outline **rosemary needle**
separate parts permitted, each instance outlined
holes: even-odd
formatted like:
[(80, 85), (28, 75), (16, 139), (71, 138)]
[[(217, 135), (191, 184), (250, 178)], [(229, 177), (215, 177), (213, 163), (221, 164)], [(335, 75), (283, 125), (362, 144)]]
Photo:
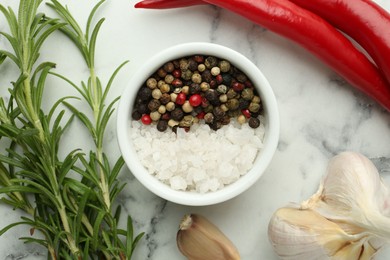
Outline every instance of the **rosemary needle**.
[[(107, 97), (115, 77), (126, 62), (122, 63), (114, 72), (106, 85), (101, 82), (95, 69), (95, 48), (99, 30), (105, 19), (101, 18), (94, 26), (94, 15), (104, 0), (97, 3), (93, 8), (88, 18), (85, 33), (66, 7), (56, 0), (52, 0), (48, 5), (58, 14), (59, 18), (50, 18), (37, 11), (43, 0), (20, 0), (18, 12), (0, 5), (0, 11), (5, 17), (9, 27), (9, 32), (0, 32), (10, 44), (12, 50), (0, 50), (0, 65), (6, 59), (13, 60), (21, 75), (11, 84), (9, 100), (0, 96), (0, 138), (10, 143), (5, 153), (0, 154), (0, 193), (7, 195), (1, 199), (3, 203), (25, 211), (30, 215), (1, 229), (0, 235), (17, 225), (24, 224), (29, 225), (31, 236), (21, 238), (26, 242), (39, 244), (46, 248), (51, 259), (94, 259), (102, 256), (106, 259), (131, 259), (134, 249), (144, 233), (133, 236), (132, 218), (128, 216), (126, 229), (122, 229), (118, 226), (120, 214), (120, 207), (113, 209), (113, 202), (125, 185), (116, 179), (125, 161), (120, 157), (112, 164), (105, 154), (103, 144), (104, 134), (118, 98), (108, 101)], [(47, 38), (60, 29), (81, 52), (90, 73), (89, 77), (78, 86), (65, 76), (52, 72), (55, 64), (51, 62), (37, 63), (41, 47)], [(93, 116), (89, 117), (70, 102), (76, 97), (67, 96), (60, 98), (47, 112), (42, 109), (42, 98), (45, 88), (49, 87), (46, 78), (52, 75), (62, 78), (78, 91), (80, 95), (79, 100), (88, 104)], [(89, 151), (77, 149), (64, 156), (59, 156), (62, 136), (74, 119), (80, 120), (84, 126), (84, 130), (92, 136), (95, 147)], [(43, 234), (43, 239), (34, 237), (35, 230)], [(69, 176), (80, 175), (77, 179)], [(68, 112), (72, 115), (65, 119)]]

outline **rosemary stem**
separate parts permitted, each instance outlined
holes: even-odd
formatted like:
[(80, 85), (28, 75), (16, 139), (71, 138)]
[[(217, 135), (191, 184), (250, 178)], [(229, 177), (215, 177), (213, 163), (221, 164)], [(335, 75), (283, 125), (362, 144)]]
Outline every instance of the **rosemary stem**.
[[(93, 107), (92, 107), (94, 115), (95, 123), (95, 128), (98, 128), (100, 111), (101, 105), (102, 100), (101, 99), (99, 88), (97, 81), (97, 77), (95, 71), (94, 64), (90, 64), (90, 72), (92, 89), (93, 101)], [(103, 170), (101, 166), (99, 166), (100, 180), (100, 187), (102, 191), (104, 202), (106, 206), (107, 211), (109, 211), (111, 207), (111, 202), (108, 184)], [(96, 150), (98, 158), (99, 163), (102, 164), (103, 162), (103, 147), (101, 147), (100, 142), (96, 139)]]
[(31, 83), (30, 76), (28, 76), (24, 81), (23, 83), (26, 102), (27, 108), (31, 118), (34, 126), (38, 131), (39, 138), (43, 143), (44, 141), (44, 132), (41, 121), (40, 120), (34, 108), (31, 93)]

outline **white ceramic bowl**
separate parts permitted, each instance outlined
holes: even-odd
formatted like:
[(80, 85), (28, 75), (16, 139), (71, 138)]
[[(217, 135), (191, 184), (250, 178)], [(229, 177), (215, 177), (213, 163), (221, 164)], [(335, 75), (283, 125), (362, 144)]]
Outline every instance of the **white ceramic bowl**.
[[(126, 164), (134, 176), (149, 190), (159, 196), (169, 201), (183, 205), (200, 206), (215, 204), (228, 200), (242, 193), (255, 183), (262, 175), (271, 161), (277, 146), (279, 138), (279, 117), (277, 103), (271, 87), (267, 80), (261, 72), (251, 61), (241, 54), (229, 48), (220, 45), (209, 43), (194, 42), (179, 45), (171, 47), (162, 51), (153, 57), (142, 66), (134, 75), (130, 80), (122, 95), (118, 106), (117, 117), (117, 135), (120, 149)], [(255, 160), (253, 168), (235, 182), (215, 192), (201, 193), (174, 190), (170, 187), (157, 179), (146, 170), (137, 158), (137, 153), (134, 148), (130, 136), (130, 124), (132, 111), (138, 90), (146, 80), (151, 75), (160, 67), (167, 62), (179, 58), (197, 54), (202, 55), (210, 55), (228, 60), (249, 77), (255, 86), (262, 100), (266, 121), (265, 126), (264, 147)]]

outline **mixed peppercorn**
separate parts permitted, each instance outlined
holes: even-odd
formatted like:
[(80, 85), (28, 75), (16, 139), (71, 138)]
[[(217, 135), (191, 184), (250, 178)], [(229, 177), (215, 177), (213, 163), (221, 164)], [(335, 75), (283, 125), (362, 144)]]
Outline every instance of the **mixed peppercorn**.
[(241, 71), (233, 65), (229, 61), (212, 56), (194, 55), (167, 62), (148, 78), (138, 92), (135, 102), (132, 116), (133, 120), (141, 120), (143, 124), (150, 124), (155, 123), (159, 131), (164, 131), (170, 128), (174, 131), (179, 127), (189, 130), (192, 125), (202, 120), (209, 125), (211, 129), (216, 130), (229, 123), (233, 117), (241, 124), (248, 122), (250, 127), (257, 128), (260, 124), (259, 116), (262, 112), (261, 100), (250, 79)]

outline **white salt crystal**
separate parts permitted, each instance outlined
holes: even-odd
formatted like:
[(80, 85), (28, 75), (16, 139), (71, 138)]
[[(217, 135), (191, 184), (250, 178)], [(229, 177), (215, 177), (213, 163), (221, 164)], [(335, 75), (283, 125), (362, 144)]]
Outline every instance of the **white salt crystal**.
[(217, 131), (211, 130), (208, 125), (202, 123), (193, 125), (188, 133), (183, 128), (177, 128), (177, 135), (171, 131), (159, 132), (154, 125), (150, 126), (143, 125), (136, 121), (132, 121), (130, 135), (140, 161), (148, 171), (151, 174), (166, 184), (171, 186), (172, 189), (193, 191), (204, 193), (217, 190), (236, 181), (239, 177), (250, 170), (256, 157), (262, 151), (265, 128), (261, 121), (261, 125), (255, 129), (250, 128), (247, 124), (240, 125), (233, 120), (230, 124), (223, 127)]
[(170, 178), (170, 184), (172, 189), (177, 190), (186, 190), (187, 186), (186, 180), (181, 176), (172, 176), (174, 177)]

